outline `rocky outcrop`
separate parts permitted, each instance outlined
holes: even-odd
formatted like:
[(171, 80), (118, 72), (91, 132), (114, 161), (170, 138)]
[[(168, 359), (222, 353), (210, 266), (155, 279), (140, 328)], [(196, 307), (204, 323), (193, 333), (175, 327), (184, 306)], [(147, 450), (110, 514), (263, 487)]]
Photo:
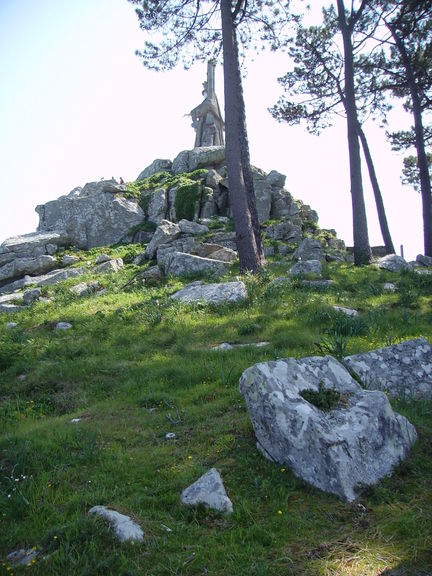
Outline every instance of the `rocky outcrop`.
[(181, 233), (180, 227), (175, 223), (166, 220), (162, 220), (156, 230), (150, 242), (147, 247), (146, 252), (146, 257), (150, 259), (154, 258), (156, 254), (159, 247), (165, 244), (171, 243), (171, 242), (179, 237)]
[(36, 258), (45, 255), (52, 255), (58, 247), (63, 246), (67, 243), (68, 239), (65, 232), (53, 231), (47, 232), (39, 232), (16, 236), (6, 239), (0, 246), (0, 267), (18, 258)]
[(137, 178), (138, 181), (142, 180), (160, 172), (171, 171), (172, 165), (171, 160), (167, 159), (156, 159), (147, 167), (141, 172)]
[(132, 200), (124, 197), (125, 187), (116, 185), (115, 181), (102, 181), (86, 184), (79, 192), (72, 195), (62, 196), (58, 199), (36, 207), (39, 218), (38, 231), (64, 230), (69, 243), (84, 249), (113, 244), (119, 241), (132, 227), (141, 223), (144, 218), (144, 213), (136, 200)]
[[(296, 359), (292, 358), (253, 365), (243, 373), (240, 380), (240, 392), (244, 395), (260, 450), (267, 458), (290, 467), (296, 475), (319, 489), (334, 494), (347, 501), (353, 501), (365, 487), (373, 485), (385, 476), (390, 475), (394, 467), (406, 457), (417, 436), (415, 429), (406, 418), (394, 412), (385, 394), (379, 391), (363, 390), (343, 366), (331, 356)], [(327, 413), (312, 403), (311, 394), (322, 395), (328, 390), (339, 400)], [(310, 402), (304, 396), (307, 390)]]
[(225, 146), (210, 146), (208, 147), (201, 147), (190, 150), (180, 152), (174, 160), (172, 164), (172, 172), (175, 174), (181, 174), (186, 172), (190, 172), (203, 167), (218, 167), (224, 164), (225, 158)]
[(4, 265), (0, 269), (0, 282), (28, 274), (40, 274), (46, 272), (55, 268), (57, 261), (53, 256), (47, 255), (42, 255), (42, 256), (26, 258), (17, 258), (10, 262)]
[(418, 338), (394, 345), (359, 354), (348, 356), (343, 359), (343, 364), (358, 377), (364, 386), (370, 389), (383, 390), (391, 396), (408, 399), (432, 399), (432, 347), (425, 338)]

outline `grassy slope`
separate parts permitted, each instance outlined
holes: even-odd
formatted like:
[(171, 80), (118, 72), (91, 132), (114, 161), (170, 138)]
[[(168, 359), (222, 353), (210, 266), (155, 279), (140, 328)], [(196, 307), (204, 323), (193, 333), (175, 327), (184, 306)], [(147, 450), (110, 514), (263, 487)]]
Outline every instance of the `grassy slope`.
[[(10, 315), (0, 315), (0, 559), (13, 549), (36, 546), (47, 557), (28, 568), (12, 568), (0, 561), (0, 574), (81, 575), (331, 575), (377, 575), (399, 566), (397, 574), (431, 574), (432, 559), (432, 403), (395, 402), (396, 407), (416, 425), (420, 438), (409, 458), (397, 471), (350, 506), (312, 488), (295, 478), (289, 470), (265, 460), (256, 450), (253, 432), (237, 382), (243, 370), (254, 363), (289, 356), (300, 357), (319, 353), (350, 354), (417, 336), (432, 338), (432, 279), (411, 274), (396, 275), (374, 269), (332, 264), (326, 274), (337, 282), (326, 291), (304, 288), (297, 282), (285, 287), (271, 287), (269, 280), (287, 271), (288, 262), (272, 263), (260, 277), (244, 277), (249, 289), (250, 301), (240, 306), (218, 308), (172, 304), (167, 297), (187, 281), (173, 280), (155, 288), (136, 285), (123, 289), (138, 269), (129, 265), (119, 275), (99, 277), (108, 290), (104, 296), (79, 298), (68, 292), (76, 280), (51, 289), (53, 303), (38, 303), (13, 318), (19, 324), (15, 330), (5, 329)], [(220, 469), (235, 512), (225, 519), (208, 511), (187, 509), (180, 504), (180, 492), (213, 465)], [(146, 536), (143, 544), (119, 545), (103, 522), (86, 517), (89, 507), (102, 503), (133, 516), (142, 526)], [(270, 340), (270, 347), (214, 352), (211, 347), (222, 342), (254, 342)], [(331, 311), (332, 303), (361, 310), (361, 319), (347, 319)], [(63, 332), (53, 331), (57, 321), (71, 321), (73, 329)], [(394, 295), (383, 291), (384, 281), (394, 281), (400, 289)], [(176, 433), (175, 442), (164, 440), (167, 431)], [(117, 257), (132, 248), (112, 250)], [(72, 417), (82, 417), (80, 423), (70, 424)], [(95, 250), (84, 258), (94, 259)]]

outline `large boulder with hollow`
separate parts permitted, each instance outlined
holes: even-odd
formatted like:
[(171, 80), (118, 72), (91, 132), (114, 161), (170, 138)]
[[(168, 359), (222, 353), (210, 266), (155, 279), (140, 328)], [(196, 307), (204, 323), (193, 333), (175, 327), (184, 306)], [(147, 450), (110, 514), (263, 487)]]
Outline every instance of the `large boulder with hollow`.
[[(345, 501), (353, 501), (365, 487), (375, 484), (383, 477), (391, 474), (394, 467), (406, 457), (417, 436), (415, 429), (406, 418), (394, 412), (384, 392), (363, 390), (343, 366), (331, 356), (298, 359), (291, 358), (253, 365), (243, 373), (240, 380), (240, 392), (244, 395), (256, 436), (258, 447), (267, 458), (290, 467), (296, 475), (319, 489), (336, 495)], [(339, 400), (327, 413), (302, 396), (308, 390), (326, 396), (328, 390)]]

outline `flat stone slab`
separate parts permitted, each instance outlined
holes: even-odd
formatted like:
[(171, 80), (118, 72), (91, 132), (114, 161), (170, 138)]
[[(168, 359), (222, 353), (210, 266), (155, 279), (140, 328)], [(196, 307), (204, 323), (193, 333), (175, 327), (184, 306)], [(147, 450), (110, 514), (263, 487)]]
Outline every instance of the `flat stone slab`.
[[(394, 467), (406, 457), (417, 436), (415, 429), (406, 418), (394, 412), (384, 392), (364, 390), (350, 375), (344, 366), (331, 356), (296, 359), (292, 358), (257, 364), (245, 370), (240, 379), (240, 392), (244, 395), (257, 440), (257, 447), (268, 459), (289, 466), (296, 475), (319, 489), (336, 495), (345, 501), (353, 501), (365, 487), (376, 484), (380, 479), (391, 474)], [(340, 395), (339, 402), (328, 411), (323, 411), (300, 394), (305, 391), (323, 394), (323, 389)]]
[(165, 275), (181, 276), (189, 274), (209, 274), (214, 277), (223, 275), (227, 273), (229, 269), (229, 263), (224, 261), (211, 258), (205, 258), (186, 253), (176, 251), (170, 254), (167, 258), (165, 264)]
[(105, 506), (98, 505), (91, 508), (87, 514), (91, 515), (95, 514), (107, 520), (113, 529), (116, 535), (121, 542), (131, 541), (131, 542), (143, 540), (143, 532), (140, 526), (129, 517), (114, 510), (109, 509)]
[(227, 495), (219, 472), (214, 467), (183, 491), (181, 495), (181, 500), (183, 504), (190, 506), (204, 505), (206, 508), (210, 508), (225, 514), (229, 514), (233, 512), (233, 506), (231, 501)]
[(202, 302), (212, 304), (235, 303), (247, 298), (247, 292), (245, 284), (242, 281), (211, 284), (205, 284), (199, 281), (193, 282), (171, 296), (170, 298), (185, 303)]
[(368, 352), (345, 357), (342, 362), (347, 368), (355, 373), (360, 379), (363, 385), (369, 389), (383, 390), (393, 397), (421, 399), (432, 399), (432, 347), (425, 338), (418, 338)]

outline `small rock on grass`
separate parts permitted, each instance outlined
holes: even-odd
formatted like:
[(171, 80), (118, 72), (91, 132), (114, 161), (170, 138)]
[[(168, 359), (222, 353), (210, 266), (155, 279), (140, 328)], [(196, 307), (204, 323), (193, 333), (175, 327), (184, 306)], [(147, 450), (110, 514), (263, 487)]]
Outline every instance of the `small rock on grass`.
[(212, 468), (195, 482), (183, 491), (181, 495), (181, 500), (183, 504), (190, 506), (197, 506), (201, 504), (208, 508), (210, 508), (222, 513), (229, 514), (233, 512), (233, 506), (231, 501), (227, 495), (219, 472), (214, 468)]
[(8, 554), (7, 559), (6, 559), (8, 563), (15, 565), (29, 566), (35, 561), (39, 554), (38, 550), (32, 549), (19, 549)]
[(122, 542), (126, 542), (143, 541), (143, 531), (140, 526), (129, 517), (114, 510), (110, 510), (105, 506), (98, 505), (91, 508), (87, 514), (91, 515), (95, 514), (107, 520), (118, 538)]
[(67, 322), (58, 322), (56, 325), (55, 330), (67, 330), (72, 328), (72, 324), (71, 324)]

